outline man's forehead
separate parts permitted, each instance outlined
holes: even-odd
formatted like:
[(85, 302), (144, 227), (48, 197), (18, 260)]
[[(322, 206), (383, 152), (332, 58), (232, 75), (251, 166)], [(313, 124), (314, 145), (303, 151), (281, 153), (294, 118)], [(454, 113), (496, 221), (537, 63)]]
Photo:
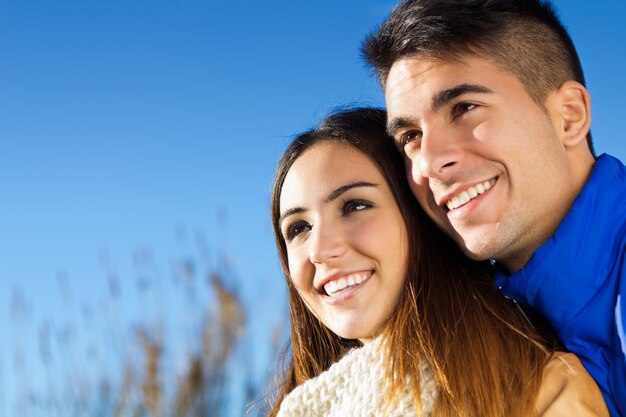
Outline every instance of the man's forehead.
[(496, 71), (504, 75), (515, 76), (510, 71), (506, 71), (492, 59), (480, 56), (471, 55), (453, 59), (445, 59), (419, 55), (417, 56), (410, 56), (395, 61), (391, 68), (384, 87), (384, 93), (388, 108), (393, 106), (395, 101), (402, 101), (402, 95), (414, 96), (418, 94), (423, 98), (431, 98), (442, 90), (451, 88), (460, 84), (489, 84), (489, 77), (488, 72)]
[(404, 113), (407, 109), (404, 108), (408, 102), (415, 104), (429, 105), (432, 97), (436, 94), (437, 90), (447, 87), (446, 80), (453, 82), (452, 77), (445, 74), (449, 71), (445, 68), (449, 65), (446, 61), (426, 57), (414, 56), (396, 61), (393, 65), (388, 76), (384, 91), (388, 112), (392, 114)]
[(416, 88), (422, 87), (427, 83), (433, 80), (446, 77), (451, 74), (451, 69), (456, 63), (435, 58), (420, 56), (411, 56), (395, 61), (391, 68), (385, 85), (384, 92), (387, 100), (406, 93), (413, 93)]
[(386, 92), (389, 88), (396, 89), (398, 83), (405, 83), (408, 81), (415, 80), (426, 75), (431, 71), (435, 70), (445, 64), (443, 61), (435, 60), (430, 58), (418, 56), (405, 57), (394, 62), (390, 69), (385, 88)]

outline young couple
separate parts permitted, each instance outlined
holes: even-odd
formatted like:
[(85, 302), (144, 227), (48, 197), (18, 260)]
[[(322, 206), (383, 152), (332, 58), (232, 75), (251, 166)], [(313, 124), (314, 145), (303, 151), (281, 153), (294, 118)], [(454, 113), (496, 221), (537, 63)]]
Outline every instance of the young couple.
[[(624, 313), (626, 290), (626, 167), (610, 155), (594, 156), (590, 137), (590, 100), (574, 45), (548, 3), (538, 0), (406, 0), (363, 42), (364, 57), (377, 73), (385, 94), (387, 110), (354, 109), (332, 114), (315, 129), (298, 136), (286, 150), (277, 168), (271, 210), (277, 245), (289, 292), (291, 328), (291, 360), (270, 415), (289, 416), (626, 416), (626, 343)], [(550, 326), (538, 326), (526, 317), (543, 317)]]

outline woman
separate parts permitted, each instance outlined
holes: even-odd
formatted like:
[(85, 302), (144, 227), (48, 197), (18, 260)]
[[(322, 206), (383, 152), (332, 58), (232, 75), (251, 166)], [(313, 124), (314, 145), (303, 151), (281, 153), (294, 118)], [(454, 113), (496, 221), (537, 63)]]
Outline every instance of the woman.
[[(551, 408), (554, 388), (538, 393), (544, 367), (563, 369), (552, 356), (554, 344), (537, 333), (517, 307), (500, 295), (492, 283), (489, 263), (471, 261), (431, 223), (416, 202), (405, 180), (403, 160), (385, 134), (385, 112), (377, 109), (355, 109), (331, 115), (317, 128), (298, 136), (287, 149), (278, 165), (273, 192), (271, 213), (276, 240), (289, 292), (291, 331), (291, 362), (270, 415), (343, 415), (530, 416), (541, 410), (544, 415), (566, 415)], [(590, 398), (572, 398), (564, 403), (568, 406), (584, 400), (596, 409), (571, 415), (605, 415), (598, 388), (582, 373)]]

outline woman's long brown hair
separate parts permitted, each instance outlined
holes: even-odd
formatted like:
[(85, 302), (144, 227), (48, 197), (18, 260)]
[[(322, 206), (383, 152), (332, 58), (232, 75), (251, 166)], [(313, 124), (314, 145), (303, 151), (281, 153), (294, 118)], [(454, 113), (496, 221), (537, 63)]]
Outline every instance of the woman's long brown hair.
[(335, 113), (324, 120), (317, 128), (297, 136), (283, 154), (276, 171), (271, 204), (271, 213), (277, 247), (288, 287), (291, 339), (288, 363), (269, 415), (275, 416), (284, 397), (297, 386), (323, 372), (352, 348), (360, 345), (359, 341), (342, 339), (333, 333), (310, 312), (298, 294), (289, 277), (287, 249), (278, 225), (281, 189), (285, 178), (294, 161), (317, 143), (324, 141), (340, 143), (358, 149), (373, 161), (387, 181), (403, 216), (409, 235), (409, 252), (405, 287), (397, 307), (383, 330), (383, 336), (391, 348), (387, 350), (385, 359), (392, 388), (386, 395), (391, 396), (407, 383), (411, 384), (416, 403), (419, 407), (419, 382), (421, 365), (425, 361), (433, 371), (440, 392), (434, 416), (470, 416), (491, 417), (531, 415), (543, 368), (550, 356), (553, 344), (542, 338), (516, 306), (502, 296), (492, 282), (491, 267), (487, 262), (472, 261), (462, 254), (457, 245), (436, 228), (413, 197), (406, 179), (403, 159), (386, 133), (386, 114), (382, 109), (358, 108)]

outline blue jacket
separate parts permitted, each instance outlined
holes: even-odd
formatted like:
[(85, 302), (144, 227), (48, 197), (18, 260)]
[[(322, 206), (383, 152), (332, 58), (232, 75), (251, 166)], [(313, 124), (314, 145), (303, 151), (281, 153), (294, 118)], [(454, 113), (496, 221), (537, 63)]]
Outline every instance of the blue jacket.
[(545, 316), (567, 348), (578, 355), (582, 363), (599, 385), (611, 415), (626, 417), (626, 167), (618, 160), (606, 154), (598, 158), (587, 182), (553, 235), (536, 250), (524, 268), (512, 275), (497, 274), (495, 280), (503, 294), (533, 308)]

